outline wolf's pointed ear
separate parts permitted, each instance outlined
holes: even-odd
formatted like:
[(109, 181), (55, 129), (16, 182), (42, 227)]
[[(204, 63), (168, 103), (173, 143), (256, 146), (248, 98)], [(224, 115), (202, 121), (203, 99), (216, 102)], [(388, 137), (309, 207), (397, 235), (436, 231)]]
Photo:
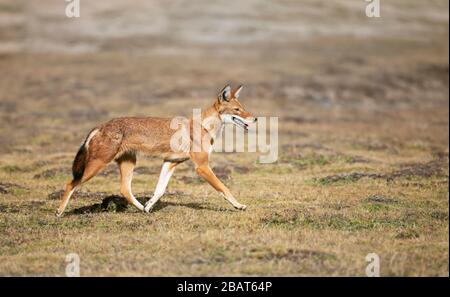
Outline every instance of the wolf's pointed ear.
[(231, 87), (228, 85), (226, 85), (219, 94), (218, 97), (218, 99), (220, 102), (225, 101), (229, 101), (231, 98)]
[(241, 90), (242, 90), (243, 86), (241, 84), (234, 92), (233, 97), (237, 99), (238, 98), (239, 98)]

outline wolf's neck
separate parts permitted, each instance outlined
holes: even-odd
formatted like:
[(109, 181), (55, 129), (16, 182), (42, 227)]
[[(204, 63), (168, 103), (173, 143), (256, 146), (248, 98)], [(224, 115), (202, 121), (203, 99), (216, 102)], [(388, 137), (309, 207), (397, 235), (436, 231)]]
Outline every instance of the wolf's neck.
[(220, 121), (220, 115), (218, 110), (217, 109), (215, 104), (203, 110), (202, 111), (202, 119), (204, 119), (210, 117), (217, 117)]
[[(212, 139), (214, 139), (219, 136), (222, 129), (223, 123), (222, 123), (220, 115), (216, 107), (216, 105), (213, 105), (201, 111), (202, 130), (202, 134), (206, 132), (207, 133), (209, 134)], [(192, 117), (190, 118), (191, 126), (192, 128), (194, 123), (193, 124), (194, 118)]]
[(216, 104), (213, 105), (206, 109), (202, 112), (202, 119), (213, 118), (214, 118), (214, 122), (210, 124), (210, 129), (209, 133), (212, 139), (214, 140), (219, 136), (220, 136), (223, 125), (220, 115), (220, 114), (216, 107)]

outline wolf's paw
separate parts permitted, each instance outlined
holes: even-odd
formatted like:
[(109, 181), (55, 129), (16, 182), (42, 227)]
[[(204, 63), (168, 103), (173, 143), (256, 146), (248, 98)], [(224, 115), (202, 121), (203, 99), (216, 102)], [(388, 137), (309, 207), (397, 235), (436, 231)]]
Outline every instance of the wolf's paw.
[(240, 204), (240, 205), (235, 206), (236, 209), (241, 210), (246, 210), (247, 206), (245, 205)]
[(146, 204), (144, 208), (144, 212), (147, 213), (151, 212), (151, 209), (152, 211), (154, 205), (152, 204)]

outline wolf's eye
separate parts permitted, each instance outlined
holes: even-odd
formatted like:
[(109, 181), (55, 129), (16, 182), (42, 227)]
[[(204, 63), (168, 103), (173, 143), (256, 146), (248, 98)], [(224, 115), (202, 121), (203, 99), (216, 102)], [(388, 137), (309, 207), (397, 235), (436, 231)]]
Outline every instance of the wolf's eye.
[(234, 108), (234, 111), (239, 112), (241, 110), (238, 108)]

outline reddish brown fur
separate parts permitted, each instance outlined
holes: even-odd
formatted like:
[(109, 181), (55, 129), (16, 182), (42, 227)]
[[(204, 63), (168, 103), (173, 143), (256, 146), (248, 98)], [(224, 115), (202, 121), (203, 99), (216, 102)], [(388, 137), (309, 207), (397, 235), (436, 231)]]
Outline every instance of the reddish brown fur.
[[(197, 173), (205, 179), (217, 190), (223, 194), (236, 208), (240, 205), (232, 196), (228, 189), (219, 181), (210, 168), (208, 164), (210, 147), (214, 139), (205, 128), (201, 128), (201, 137), (203, 141), (206, 133), (207, 146), (201, 146), (202, 152), (173, 152), (170, 146), (170, 140), (176, 130), (170, 128), (171, 118), (139, 117), (125, 117), (112, 119), (93, 130), (97, 130), (96, 134), (90, 139), (89, 143), (84, 143), (80, 151), (85, 147), (86, 151), (80, 156), (75, 159), (73, 168), (85, 170), (78, 180), (74, 174), (74, 179), (68, 183), (59, 208), (57, 214), (62, 214), (74, 189), (78, 185), (87, 181), (97, 174), (109, 163), (113, 160), (117, 161), (121, 172), (122, 180), (121, 192), (130, 202), (134, 199), (126, 183), (131, 181), (132, 171), (136, 162), (135, 152), (140, 152), (152, 156), (160, 157), (166, 161), (173, 161), (173, 167), (180, 162), (191, 158), (195, 165)], [(246, 118), (253, 117), (242, 106), (235, 96), (236, 91), (232, 92), (227, 101), (220, 97), (224, 91), (223, 90), (213, 105), (202, 112), (202, 119), (212, 116), (220, 119), (220, 114), (231, 114)], [(191, 130), (194, 124), (191, 117), (190, 122)], [(192, 133), (191, 134), (191, 145), (193, 144)]]

